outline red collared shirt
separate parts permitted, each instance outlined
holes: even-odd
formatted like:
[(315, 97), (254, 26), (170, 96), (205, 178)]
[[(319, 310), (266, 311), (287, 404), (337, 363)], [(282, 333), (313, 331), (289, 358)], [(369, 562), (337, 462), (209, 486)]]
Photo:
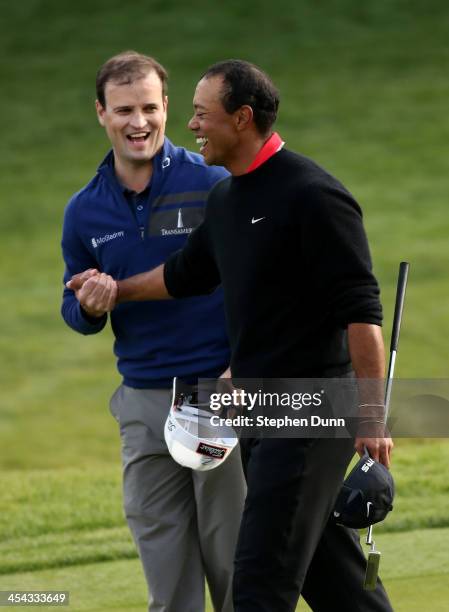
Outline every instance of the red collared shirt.
[(270, 137), (264, 144), (257, 154), (255, 158), (246, 171), (245, 174), (249, 173), (253, 171), (265, 162), (276, 153), (281, 150), (285, 143), (276, 131)]

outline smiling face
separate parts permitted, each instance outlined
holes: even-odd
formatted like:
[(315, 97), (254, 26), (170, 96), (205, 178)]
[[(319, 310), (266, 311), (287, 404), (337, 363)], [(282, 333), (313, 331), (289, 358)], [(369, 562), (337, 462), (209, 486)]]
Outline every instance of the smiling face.
[(151, 71), (144, 77), (136, 80), (129, 84), (118, 84), (113, 81), (107, 81), (105, 88), (105, 108), (97, 99), (96, 104), (97, 113), (100, 124), (105, 128), (113, 148), (116, 164), (123, 166), (138, 166), (150, 162), (163, 145), (167, 115), (167, 97), (162, 94), (162, 84), (156, 72)]
[(193, 102), (194, 114), (187, 126), (195, 133), (197, 144), (201, 145), (200, 150), (207, 164), (222, 165), (229, 169), (239, 154), (239, 111), (230, 114), (223, 108), (222, 99), (223, 79), (220, 75), (201, 79), (196, 88)]

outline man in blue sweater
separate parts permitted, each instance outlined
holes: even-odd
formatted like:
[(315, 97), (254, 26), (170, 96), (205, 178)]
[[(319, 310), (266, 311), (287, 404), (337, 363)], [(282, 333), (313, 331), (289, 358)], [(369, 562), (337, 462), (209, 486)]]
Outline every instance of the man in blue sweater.
[[(202, 612), (204, 608), (204, 579), (206, 575), (215, 611), (232, 612), (232, 563), (245, 491), (239, 453), (235, 452), (220, 469), (199, 473), (182, 467), (171, 458), (164, 440), (163, 427), (169, 409), (172, 378), (176, 376), (188, 382), (198, 377), (215, 377), (223, 373), (229, 362), (229, 349), (225, 328), (222, 292), (220, 288), (207, 297), (193, 297), (181, 301), (135, 302), (121, 305), (110, 314), (115, 340), (114, 350), (123, 382), (111, 399), (111, 412), (119, 424), (122, 441), (123, 480), (125, 514), (137, 546), (149, 587), (151, 612)], [(201, 156), (175, 146), (164, 136), (167, 113), (167, 72), (155, 59), (133, 52), (126, 52), (109, 59), (97, 73), (97, 115), (109, 138), (112, 148), (87, 186), (73, 196), (65, 212), (62, 247), (66, 267), (64, 282), (85, 269), (99, 270), (105, 282), (101, 284), (86, 284), (76, 291), (64, 288), (62, 314), (67, 324), (76, 331), (85, 334), (98, 333), (103, 329), (115, 300), (115, 283), (109, 280), (125, 278), (158, 265), (182, 246), (188, 236), (203, 220), (206, 197), (212, 186), (228, 174), (223, 168), (206, 165)]]

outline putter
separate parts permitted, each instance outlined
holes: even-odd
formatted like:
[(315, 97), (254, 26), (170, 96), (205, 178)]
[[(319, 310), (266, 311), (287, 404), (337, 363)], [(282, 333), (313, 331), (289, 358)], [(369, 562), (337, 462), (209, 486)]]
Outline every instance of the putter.
[[(390, 347), (390, 357), (385, 392), (385, 422), (387, 422), (396, 357), (403, 311), (409, 267), (409, 263), (401, 261), (400, 265), (397, 285), (396, 298)], [(371, 548), (368, 554), (366, 571), (364, 585), (364, 590), (375, 590), (377, 583), (378, 572), (381, 554), (375, 547), (375, 543), (373, 539), (373, 525), (370, 525), (367, 532), (366, 542)]]

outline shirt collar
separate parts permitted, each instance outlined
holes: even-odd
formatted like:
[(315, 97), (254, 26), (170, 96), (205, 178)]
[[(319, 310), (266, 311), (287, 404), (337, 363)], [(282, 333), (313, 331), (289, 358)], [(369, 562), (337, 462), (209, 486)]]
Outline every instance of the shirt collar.
[[(163, 146), (155, 156), (153, 160), (153, 178), (155, 174), (159, 173), (159, 169), (166, 172), (173, 164), (177, 158), (176, 149), (169, 139), (165, 135)], [(122, 186), (117, 179), (114, 170), (114, 155), (112, 150), (110, 150), (105, 157), (97, 169), (98, 173), (105, 177), (108, 180), (119, 186), (119, 187), (122, 192)]]
[(116, 175), (115, 174), (115, 179), (123, 193), (126, 195), (134, 196), (135, 195), (142, 195), (148, 191), (151, 185), (152, 177), (150, 177), (150, 179), (143, 191), (139, 192), (137, 192), (127, 187), (122, 183), (121, 183)]
[(246, 170), (245, 174), (252, 172), (264, 163), (276, 153), (281, 150), (285, 143), (276, 131), (270, 137), (264, 144), (257, 154), (253, 161), (250, 165)]

